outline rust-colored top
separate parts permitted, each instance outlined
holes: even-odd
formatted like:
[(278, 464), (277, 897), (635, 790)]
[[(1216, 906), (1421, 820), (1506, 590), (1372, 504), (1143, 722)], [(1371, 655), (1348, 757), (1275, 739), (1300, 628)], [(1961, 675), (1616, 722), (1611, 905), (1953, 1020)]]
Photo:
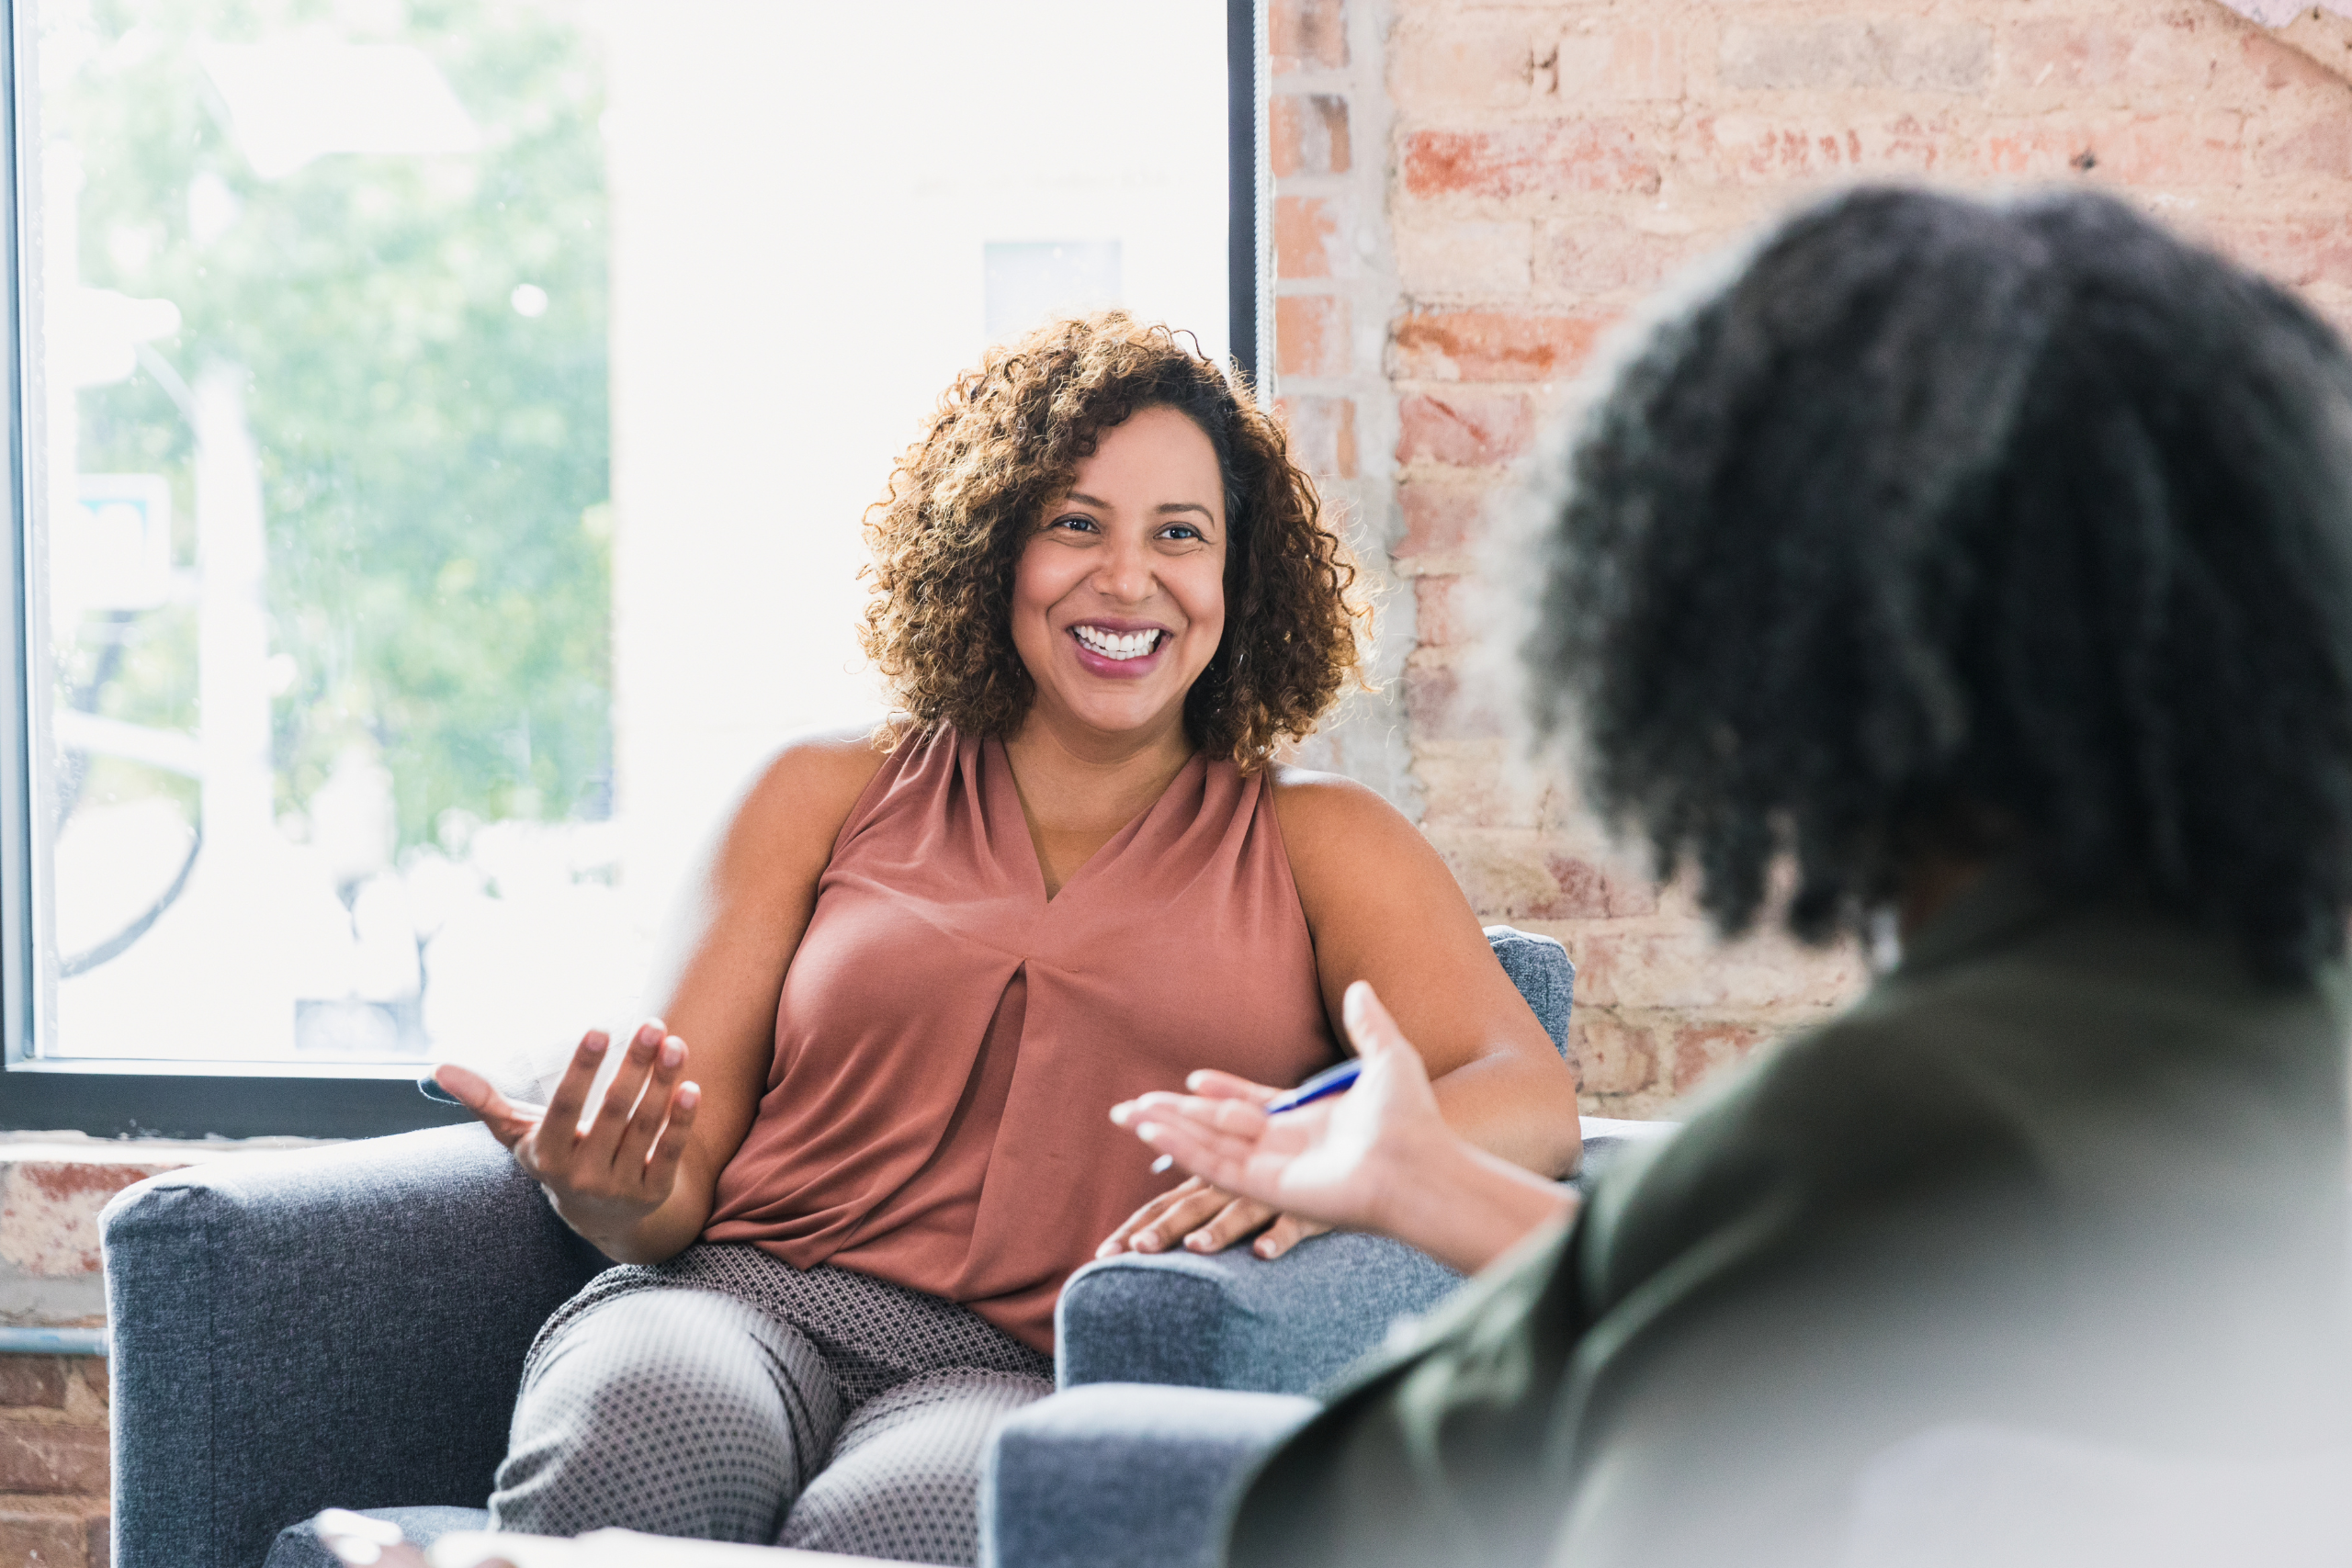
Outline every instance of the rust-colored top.
[(754, 1243), (802, 1269), (831, 1262), (965, 1303), (1023, 1341), (1051, 1350), (1053, 1304), (1065, 1280), (1122, 1219), (1179, 1178), (1149, 1175), (1149, 1153), (1106, 1119), (1111, 1105), (1206, 1066), (1287, 1085), (1336, 1059), (1306, 922), (1276, 820), (1268, 777), (1194, 757), (1154, 805), (1118, 833), (1050, 900), (1002, 746), (962, 739), (943, 728), (890, 756), (842, 826), (782, 990), (769, 1085), (743, 1145), (721, 1173), (705, 1240)]

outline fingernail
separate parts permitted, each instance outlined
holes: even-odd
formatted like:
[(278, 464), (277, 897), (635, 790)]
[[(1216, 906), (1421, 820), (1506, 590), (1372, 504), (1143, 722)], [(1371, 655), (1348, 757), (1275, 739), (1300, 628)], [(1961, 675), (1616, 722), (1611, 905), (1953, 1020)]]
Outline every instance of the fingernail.
[(1197, 1090), (1205, 1076), (1205, 1072), (1196, 1071), (1188, 1075), (1184, 1081), (1188, 1089)]
[(1200, 1233), (1195, 1233), (1185, 1237), (1185, 1246), (1190, 1249), (1197, 1251), (1207, 1251), (1209, 1247), (1209, 1237)]
[(1157, 1250), (1161, 1244), (1157, 1232), (1150, 1230), (1145, 1230), (1136, 1233), (1130, 1237), (1130, 1246), (1138, 1250)]
[(1253, 1250), (1261, 1258), (1270, 1258), (1275, 1256), (1275, 1250), (1272, 1243), (1264, 1240), (1261, 1241), (1255, 1244)]
[(673, 1036), (663, 1043), (661, 1053), (661, 1066), (665, 1069), (674, 1069), (682, 1064), (686, 1053), (683, 1042)]
[(1344, 996), (1343, 1006), (1343, 1021), (1351, 1031), (1363, 1027), (1366, 1021), (1366, 1005), (1370, 993), (1369, 987), (1361, 981), (1351, 985)]
[(579, 1048), (582, 1055), (594, 1058), (602, 1056), (608, 1045), (609, 1038), (598, 1031), (584, 1036)]
[(1122, 1102), (1111, 1108), (1110, 1118), (1115, 1125), (1125, 1126), (1129, 1119), (1130, 1106), (1127, 1102)]
[(679, 1110), (691, 1110), (698, 1103), (700, 1093), (698, 1085), (690, 1081), (681, 1085), (676, 1095), (676, 1102)]

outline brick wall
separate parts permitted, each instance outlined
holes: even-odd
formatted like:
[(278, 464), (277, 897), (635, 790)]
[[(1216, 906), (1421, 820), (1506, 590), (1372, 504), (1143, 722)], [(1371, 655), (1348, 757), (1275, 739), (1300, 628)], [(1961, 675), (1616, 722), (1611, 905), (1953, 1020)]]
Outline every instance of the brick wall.
[(1411, 775), (1392, 795), (1415, 811), (1484, 916), (1560, 936), (1579, 964), (1577, 1039), (1589, 1111), (1645, 1117), (1760, 1040), (1834, 1009), (1863, 978), (1852, 953), (1802, 953), (1769, 939), (1718, 951), (1679, 889), (1654, 889), (1637, 863), (1614, 856), (1573, 799), (1505, 785), (1504, 746), (1465, 657), (1479, 629), (1464, 591), (1490, 510), (1600, 338), (1665, 276), (1806, 194), (1870, 175), (1958, 182), (2087, 181), (2111, 188), (2298, 286), (2339, 322), (2352, 314), (2352, 34), (2341, 17), (2282, 0), (1964, 0), (1909, 5), (1803, 0), (1592, 0), (1490, 5), (1473, 0), (1273, 0), (1279, 389), (1311, 453), (1358, 512), (1361, 538), (1395, 581), (1385, 658), (1404, 667), (1385, 717)]
[(102, 1568), (108, 1561), (107, 1363), (99, 1357), (0, 1355), (0, 1563), (64, 1568)]
[(1384, 347), (1398, 285), (1385, 209), (1385, 149), (1391, 134), (1382, 81), (1388, 18), (1383, 0), (1301, 0), (1270, 7), (1268, 158), (1274, 178), (1271, 239), (1274, 341), (1270, 369), (1297, 453), (1320, 479), (1326, 498), (1344, 514), (1362, 558), (1374, 572), (1383, 612), (1374, 671), (1379, 692), (1353, 696), (1302, 752), (1301, 761), (1359, 778), (1417, 812), (1419, 788), (1408, 748), (1401, 674), (1415, 640), (1413, 604), (1385, 568), (1400, 525), (1387, 457), (1396, 442), (1396, 396), (1382, 367)]

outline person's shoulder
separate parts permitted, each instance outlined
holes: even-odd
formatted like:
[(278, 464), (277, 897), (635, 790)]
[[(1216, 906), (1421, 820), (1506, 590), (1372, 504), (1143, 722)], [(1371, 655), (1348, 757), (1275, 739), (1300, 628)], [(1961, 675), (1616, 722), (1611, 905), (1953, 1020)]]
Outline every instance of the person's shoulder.
[(887, 720), (884, 724), (807, 732), (782, 742), (753, 770), (731, 813), (734, 826), (766, 837), (777, 833), (829, 848), (862, 795), (888, 760), (893, 743), (906, 743), (910, 739), (900, 723)]
[(896, 719), (878, 724), (811, 731), (789, 739), (771, 752), (761, 767), (758, 783), (763, 786), (773, 784), (803, 790), (837, 791), (846, 787), (854, 797), (883, 766), (894, 747), (910, 739), (904, 721)]
[(1285, 836), (1295, 843), (1330, 839), (1353, 840), (1403, 833), (1419, 841), (1419, 833), (1400, 810), (1371, 787), (1340, 774), (1275, 762), (1267, 770), (1270, 784)]

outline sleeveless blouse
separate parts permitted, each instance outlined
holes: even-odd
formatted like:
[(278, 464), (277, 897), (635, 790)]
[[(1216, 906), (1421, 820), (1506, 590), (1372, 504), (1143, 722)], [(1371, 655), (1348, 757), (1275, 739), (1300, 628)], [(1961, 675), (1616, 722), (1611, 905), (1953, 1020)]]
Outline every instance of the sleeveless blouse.
[(1050, 899), (1002, 745), (960, 738), (944, 728), (906, 742), (887, 760), (842, 827), (781, 993), (769, 1084), (743, 1145), (720, 1175), (705, 1241), (752, 1243), (802, 1269), (831, 1263), (963, 1303), (1023, 1342), (1051, 1350), (1053, 1308), (1062, 1284), (1120, 1222), (1182, 1177), (1150, 1174), (1151, 1153), (1107, 1120), (1111, 1105), (1212, 1066), (1270, 1084), (1292, 1084), (1337, 1058), (1303, 911), (1276, 821), (1269, 778), (1194, 756), (1152, 806), (1113, 838)]

